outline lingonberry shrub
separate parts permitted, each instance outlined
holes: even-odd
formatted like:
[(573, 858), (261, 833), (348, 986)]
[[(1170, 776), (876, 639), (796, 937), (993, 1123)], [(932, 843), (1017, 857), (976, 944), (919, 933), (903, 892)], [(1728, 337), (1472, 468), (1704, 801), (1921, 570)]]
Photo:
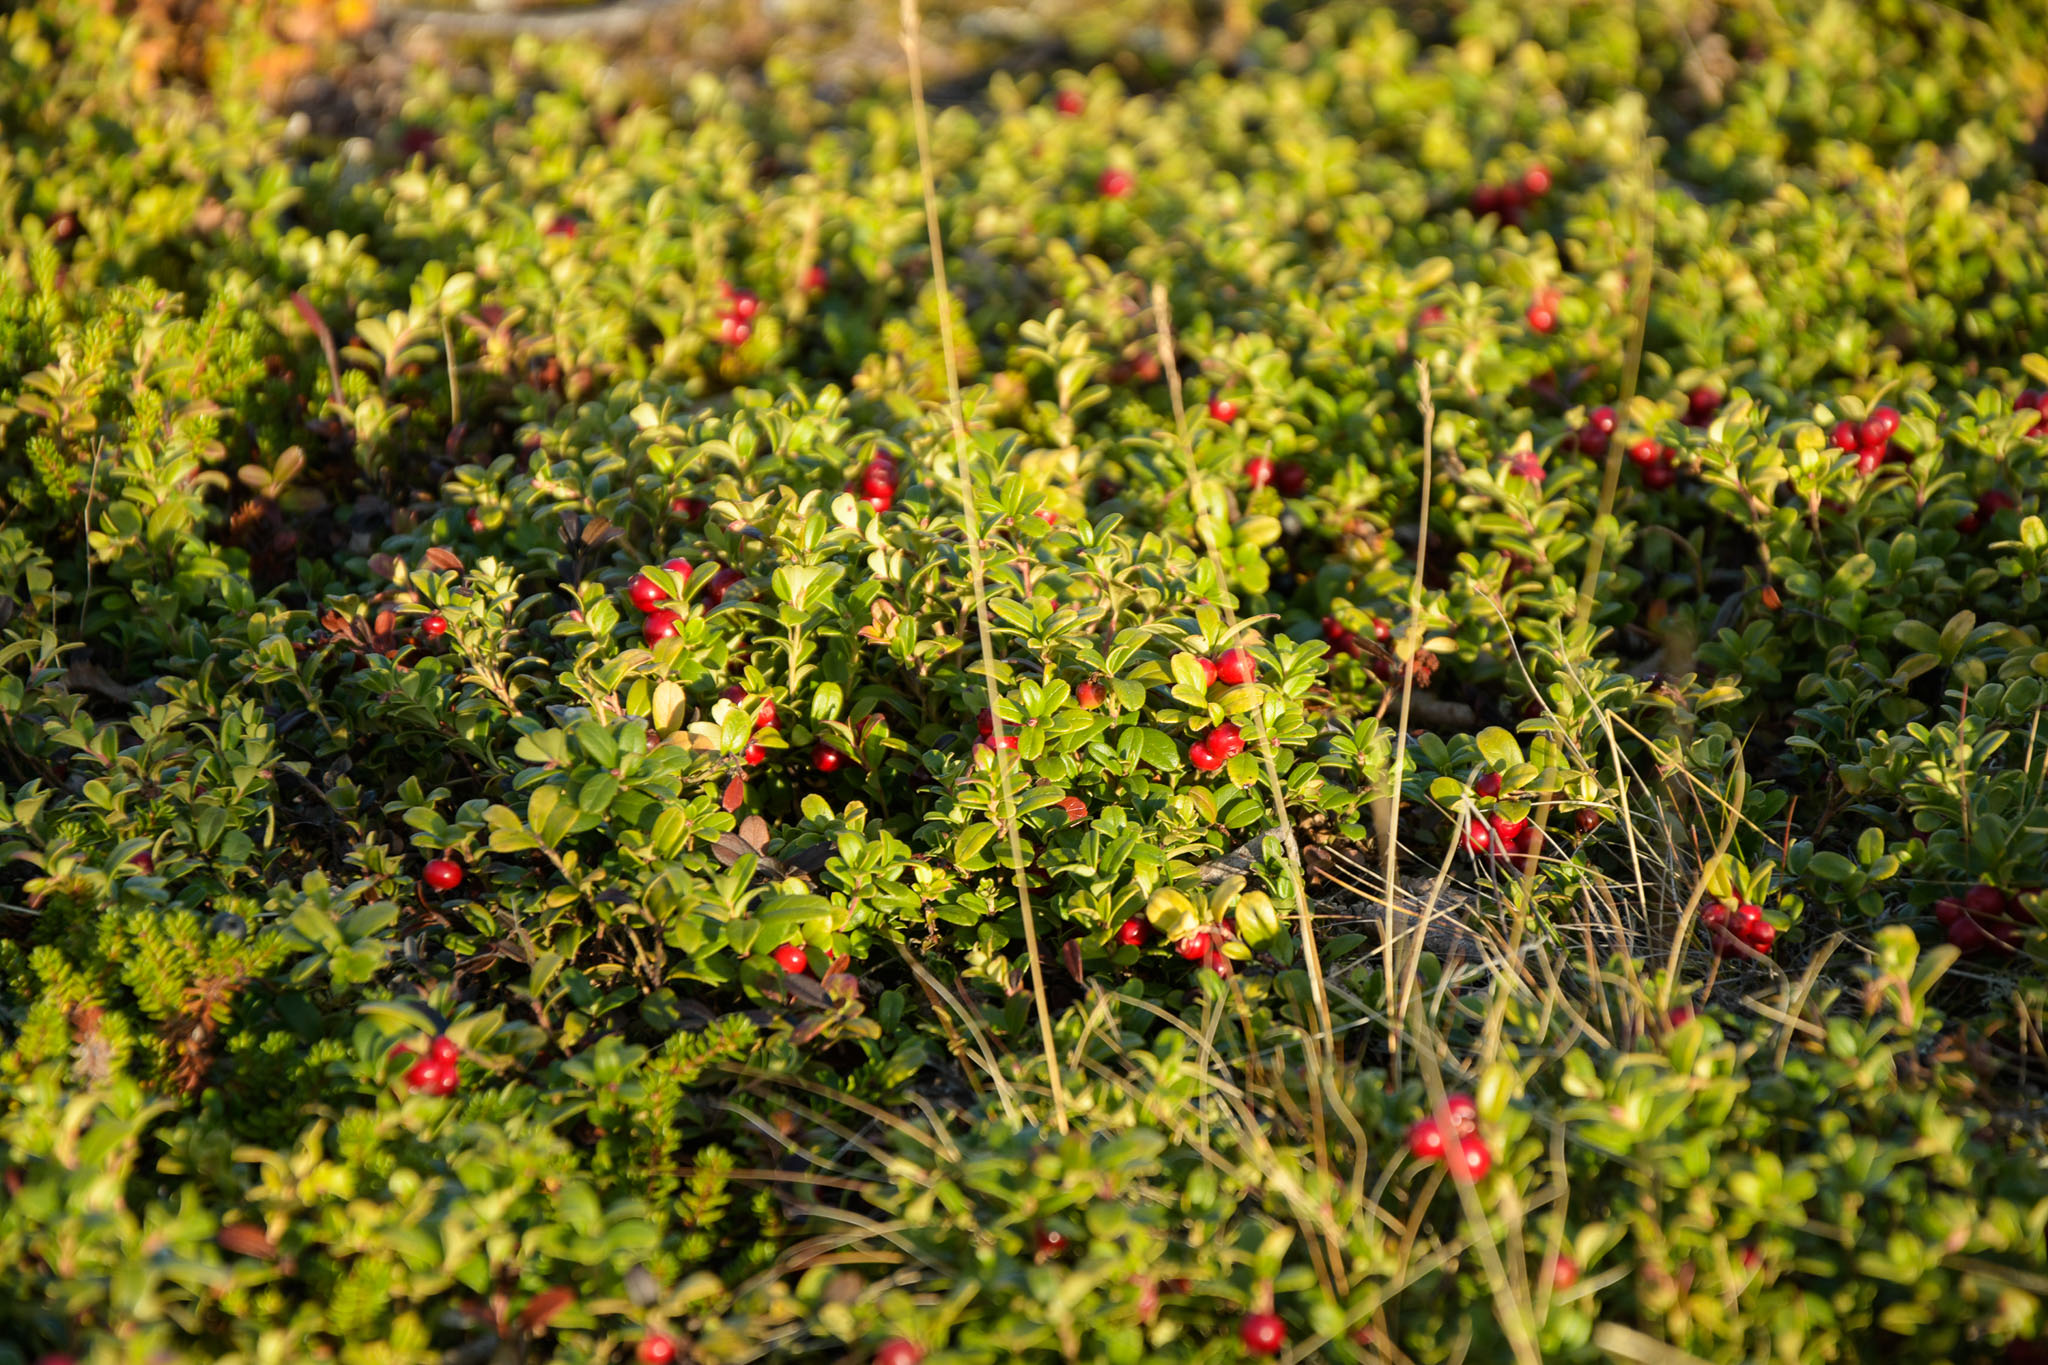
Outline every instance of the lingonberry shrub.
[[(1346, 1359), (1581, 1359), (1608, 1348), (1716, 1359), (1989, 1358), (2041, 1332), (2047, 1200), (2038, 1129), (2045, 806), (2035, 746), (2043, 689), (2044, 199), (2028, 153), (2047, 88), (2016, 6), (1947, 25), (1849, 6), (1573, 12), (1512, 0), (1447, 30), (1376, 2), (1209, 27), (1154, 6), (1135, 66), (1056, 74), (987, 59), (997, 31), (958, 31), (995, 77), (930, 124), (942, 259), (922, 235), (915, 126), (895, 80), (818, 87), (785, 51), (766, 80), (619, 72), (575, 46), (523, 43), (405, 72), (384, 36), (323, 56), (255, 10), (187, 42), (151, 7), (49, 0), (10, 13), (0, 55), (0, 976), (0, 1358), (781, 1358), (1194, 1359), (1241, 1351)], [(255, 99), (279, 73), (341, 97), (290, 111)], [(1114, 42), (1128, 15), (1058, 28), (1070, 51)]]

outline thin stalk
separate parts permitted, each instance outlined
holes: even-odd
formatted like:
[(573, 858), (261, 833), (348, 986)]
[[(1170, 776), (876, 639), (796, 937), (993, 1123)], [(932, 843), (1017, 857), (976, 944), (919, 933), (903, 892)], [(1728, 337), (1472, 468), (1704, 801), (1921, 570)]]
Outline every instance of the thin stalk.
[(1031, 985), (1049, 1077), (1055, 1129), (1064, 1136), (1067, 1130), (1066, 1103), (1059, 1057), (1046, 991), (1016, 814), (1011, 771), (1002, 743), (1005, 731), (1000, 713), (996, 655), (986, 597), (986, 571), (981, 542), (982, 528), (972, 470), (972, 447), (966, 426), (955, 351), (951, 304), (930, 146), (929, 120), (922, 79), (919, 0), (901, 0), (901, 40), (908, 68), (923, 197), (931, 254), (947, 389), (947, 411), (953, 435), (960, 482), (984, 680), (994, 730), (996, 786), (1010, 853), (1014, 887), (1020, 904)]

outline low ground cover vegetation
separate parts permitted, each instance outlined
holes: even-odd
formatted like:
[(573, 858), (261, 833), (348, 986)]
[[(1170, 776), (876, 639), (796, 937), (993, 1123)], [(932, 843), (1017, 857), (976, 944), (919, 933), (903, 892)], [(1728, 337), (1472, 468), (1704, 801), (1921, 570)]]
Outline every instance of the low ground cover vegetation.
[(1079, 69), (1019, 61), (929, 112), (897, 81), (829, 101), (797, 66), (654, 86), (587, 49), (522, 43), (411, 71), (388, 118), (331, 138), (276, 101), (277, 31), (236, 13), (167, 68), (146, 21), (48, 0), (0, 19), (0, 1365), (133, 1362), (1366, 1361), (2037, 1359), (2048, 1283), (2044, 708), (2048, 56), (2026, 6), (1780, 0), (1622, 7), (1493, 0), (1438, 11), (1357, 0), (1224, 14), (1233, 56)]

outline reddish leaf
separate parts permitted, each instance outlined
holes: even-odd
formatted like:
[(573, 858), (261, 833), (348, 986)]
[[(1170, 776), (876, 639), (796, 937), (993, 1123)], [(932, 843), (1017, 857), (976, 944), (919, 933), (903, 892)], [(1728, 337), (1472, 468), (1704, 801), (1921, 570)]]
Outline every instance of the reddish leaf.
[(744, 777), (735, 775), (728, 783), (723, 794), (722, 807), (728, 813), (736, 812), (744, 803), (746, 798), (746, 785)]
[(534, 1297), (520, 1314), (517, 1320), (520, 1330), (527, 1334), (533, 1334), (543, 1330), (550, 1319), (575, 1300), (575, 1292), (568, 1287), (558, 1286), (544, 1291)]
[(427, 567), (437, 570), (459, 573), (463, 571), (463, 561), (451, 551), (443, 547), (436, 546), (428, 549), (424, 556)]

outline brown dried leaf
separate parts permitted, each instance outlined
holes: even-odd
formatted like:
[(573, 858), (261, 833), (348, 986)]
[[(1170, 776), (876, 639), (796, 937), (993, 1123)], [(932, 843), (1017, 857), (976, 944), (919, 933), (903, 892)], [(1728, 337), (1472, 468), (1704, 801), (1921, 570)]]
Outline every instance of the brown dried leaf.
[(1061, 951), (1061, 960), (1067, 971), (1077, 984), (1085, 985), (1085, 975), (1082, 952), (1082, 943), (1077, 939), (1070, 939), (1063, 944)]
[(464, 570), (463, 562), (457, 555), (444, 547), (436, 546), (428, 549), (425, 553), (425, 564), (429, 568), (441, 571), (460, 573)]
[(535, 1296), (518, 1316), (517, 1323), (522, 1333), (533, 1334), (544, 1329), (548, 1321), (565, 1307), (574, 1302), (576, 1297), (575, 1292), (568, 1287), (556, 1286)]
[(216, 1239), (219, 1245), (230, 1253), (266, 1260), (276, 1260), (277, 1248), (262, 1229), (252, 1224), (228, 1224), (221, 1227)]
[(770, 829), (765, 819), (758, 815), (751, 815), (741, 822), (737, 832), (743, 840), (757, 850), (764, 851), (770, 836)]

